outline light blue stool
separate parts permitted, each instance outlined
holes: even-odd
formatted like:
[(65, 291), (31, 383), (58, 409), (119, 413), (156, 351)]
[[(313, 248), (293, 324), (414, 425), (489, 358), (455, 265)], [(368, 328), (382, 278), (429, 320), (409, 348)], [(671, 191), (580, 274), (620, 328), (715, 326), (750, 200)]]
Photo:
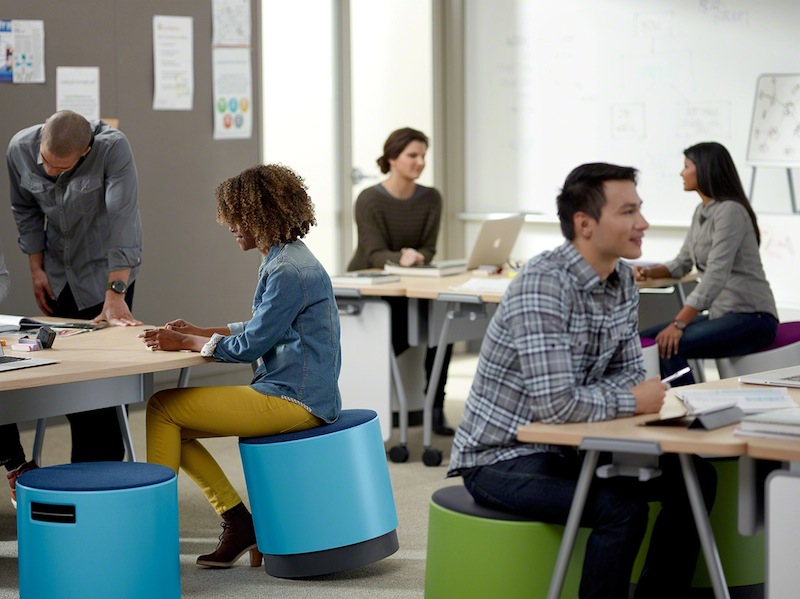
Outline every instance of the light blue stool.
[(17, 481), (17, 516), (20, 599), (84, 599), (88, 597), (113, 597), (117, 599), (139, 599), (143, 597), (180, 598), (179, 542), (176, 475), (172, 470), (160, 465), (130, 462), (92, 462), (52, 466), (25, 472)]
[(255, 438), (240, 438), (239, 445), (259, 550), (264, 554), (266, 572), (275, 577), (294, 578), (324, 575), (363, 566), (391, 555), (399, 548), (396, 531), (398, 523), (379, 420), (373, 410), (343, 410), (336, 423), (300, 432)]

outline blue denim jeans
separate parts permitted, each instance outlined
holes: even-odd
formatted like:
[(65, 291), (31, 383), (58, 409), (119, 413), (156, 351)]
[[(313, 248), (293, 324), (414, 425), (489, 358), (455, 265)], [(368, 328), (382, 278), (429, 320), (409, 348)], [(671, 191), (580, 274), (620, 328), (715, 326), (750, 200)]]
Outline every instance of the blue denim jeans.
[[(662, 508), (654, 527), (644, 569), (637, 585), (635, 596), (643, 598), (673, 598), (686, 596), (692, 580), (699, 551), (699, 542), (678, 459), (674, 454), (660, 457), (661, 477), (643, 483), (631, 478), (593, 479), (580, 526), (593, 528), (587, 544), (579, 593), (582, 599), (596, 598), (623, 599), (628, 597), (632, 568), (647, 527), (650, 501), (661, 501)], [(464, 474), (464, 483), (476, 502), (491, 508), (524, 515), (548, 523), (565, 525), (576, 487), (581, 461), (579, 454), (564, 455), (548, 452), (525, 456), (474, 469)], [(716, 492), (716, 472), (711, 464), (700, 458), (693, 457), (707, 509), (711, 510)], [(601, 462), (608, 461), (608, 456), (601, 456)]]
[[(687, 366), (687, 359), (710, 359), (739, 356), (755, 352), (767, 346), (774, 341), (779, 323), (770, 313), (757, 313), (731, 313), (719, 318), (711, 319), (704, 315), (697, 316), (686, 328), (679, 342), (678, 354), (668, 359), (660, 358), (660, 368), (662, 376), (667, 376)], [(671, 324), (665, 323), (640, 332), (643, 337), (655, 338), (660, 331)], [(689, 373), (672, 382), (672, 387), (695, 383), (693, 376)]]

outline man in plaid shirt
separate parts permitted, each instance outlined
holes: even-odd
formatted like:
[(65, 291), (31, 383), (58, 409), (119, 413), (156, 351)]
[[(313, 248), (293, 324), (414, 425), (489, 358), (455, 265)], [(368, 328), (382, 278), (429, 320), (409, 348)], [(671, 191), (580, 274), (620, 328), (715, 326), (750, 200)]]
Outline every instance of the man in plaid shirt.
[[(556, 202), (561, 228), (567, 242), (530, 260), (512, 281), (491, 322), (481, 348), (477, 371), (466, 405), (464, 417), (455, 436), (448, 476), (461, 476), (477, 503), (552, 523), (565, 524), (576, 486), (582, 458), (575, 448), (518, 442), (517, 428), (534, 420), (546, 423), (592, 422), (660, 411), (667, 387), (657, 378), (646, 380), (638, 332), (638, 294), (631, 267), (618, 259), (639, 259), (644, 232), (649, 225), (642, 215), (634, 168), (597, 163), (579, 166), (570, 173)], [(699, 543), (677, 456), (661, 456), (662, 476), (643, 484), (630, 478), (594, 479), (584, 511), (582, 525), (593, 529), (587, 546), (579, 597), (627, 598), (632, 567), (646, 530), (650, 500), (662, 501), (662, 508), (653, 533), (645, 567), (637, 585), (636, 597), (682, 597), (689, 590), (699, 551)], [(715, 471), (706, 461), (694, 458), (707, 508), (711, 509), (716, 491)]]

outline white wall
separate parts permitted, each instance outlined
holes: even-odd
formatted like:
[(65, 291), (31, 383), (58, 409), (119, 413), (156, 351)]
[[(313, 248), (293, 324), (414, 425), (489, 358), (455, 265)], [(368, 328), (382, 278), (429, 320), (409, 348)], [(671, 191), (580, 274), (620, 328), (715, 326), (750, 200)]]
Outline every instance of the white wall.
[[(554, 3), (537, 0), (466, 0), (467, 189), (466, 210), (473, 212), (517, 209), (555, 215), (554, 195), (567, 173), (581, 162), (603, 161), (633, 165), (641, 170), (639, 191), (652, 222), (688, 223), (697, 197), (683, 193), (679, 176), (685, 147), (701, 141), (719, 141), (728, 147), (748, 189), (751, 171), (746, 159), (757, 80), (763, 73), (792, 73), (798, 70), (800, 2), (779, 0), (742, 1), (738, 0), (560, 0)], [(753, 204), (758, 211), (790, 211), (785, 169), (759, 168)], [(796, 123), (796, 114), (786, 117)]]
[(329, 0), (262, 0), (263, 140), (263, 159), (265, 163), (280, 162), (294, 169), (305, 179), (315, 205), (318, 224), (304, 240), (324, 266), (331, 271), (339, 268), (335, 261), (340, 243), (338, 221), (339, 204), (336, 191), (335, 116), (334, 25), (333, 2)]

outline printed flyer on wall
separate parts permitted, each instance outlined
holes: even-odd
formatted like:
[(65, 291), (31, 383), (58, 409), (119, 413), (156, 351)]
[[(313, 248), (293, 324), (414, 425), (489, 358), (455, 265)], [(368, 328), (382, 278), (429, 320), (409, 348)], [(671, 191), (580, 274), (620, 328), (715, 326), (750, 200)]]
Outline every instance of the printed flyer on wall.
[(10, 20), (0, 20), (0, 82), (12, 82), (13, 76), (13, 37)]

